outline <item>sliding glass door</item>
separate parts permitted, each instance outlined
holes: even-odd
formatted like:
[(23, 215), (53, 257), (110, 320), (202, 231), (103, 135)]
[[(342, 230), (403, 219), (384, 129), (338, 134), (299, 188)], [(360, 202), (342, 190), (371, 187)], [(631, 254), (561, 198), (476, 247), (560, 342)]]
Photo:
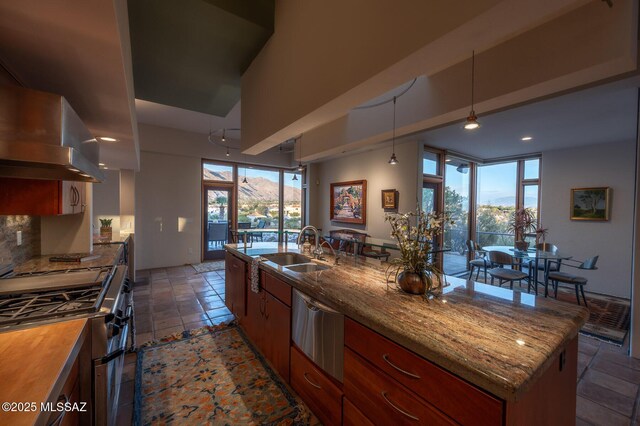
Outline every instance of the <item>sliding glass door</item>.
[(203, 205), (205, 210), (202, 216), (206, 218), (204, 229), (204, 237), (203, 258), (208, 260), (213, 259), (220, 259), (224, 258), (224, 245), (231, 241), (230, 238), (231, 224), (233, 223), (231, 206), (233, 194), (232, 187), (226, 186), (207, 186), (204, 187), (204, 200)]

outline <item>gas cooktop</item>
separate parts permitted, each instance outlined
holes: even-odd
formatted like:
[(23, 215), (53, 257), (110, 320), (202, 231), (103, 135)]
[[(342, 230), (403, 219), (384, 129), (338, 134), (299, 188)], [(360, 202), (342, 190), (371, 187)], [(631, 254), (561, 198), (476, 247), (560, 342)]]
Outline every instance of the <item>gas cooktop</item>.
[(50, 319), (59, 317), (91, 313), (99, 311), (106, 290), (113, 272), (111, 268), (102, 268), (94, 269), (82, 268), (84, 269), (54, 273), (50, 272), (19, 274), (7, 279), (0, 280), (0, 327)]

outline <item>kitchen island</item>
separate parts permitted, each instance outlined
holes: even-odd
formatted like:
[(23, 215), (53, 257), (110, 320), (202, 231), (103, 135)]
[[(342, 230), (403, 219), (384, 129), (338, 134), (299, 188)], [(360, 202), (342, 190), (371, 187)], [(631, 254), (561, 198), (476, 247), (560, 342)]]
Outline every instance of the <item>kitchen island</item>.
[[(358, 336), (370, 332), (373, 340), (380, 338), (380, 345), (404, 350), (411, 363), (424, 360), (438, 368), (437, 373), (459, 381), (451, 389), (478, 389), (483, 393), (472, 397), (469, 401), (478, 400), (477, 406), (495, 405), (490, 417), (507, 424), (557, 419), (557, 423), (575, 422), (575, 394), (577, 351), (577, 333), (588, 318), (588, 311), (579, 306), (452, 277), (448, 277), (442, 296), (431, 300), (401, 292), (393, 285), (386, 285), (384, 267), (366, 264), (366, 260), (349, 258), (334, 267), (332, 257), (328, 255), (326, 264), (333, 267), (317, 272), (295, 272), (269, 261), (260, 262), (261, 270), (345, 315), (345, 411), (354, 404), (348, 402), (349, 376), (347, 369), (352, 358), (357, 366), (359, 360), (366, 359), (368, 367), (381, 366), (365, 354), (352, 352), (368, 350), (367, 343), (358, 343)], [(272, 243), (254, 243), (246, 250), (242, 244), (225, 246), (229, 255), (249, 264), (256, 256), (277, 252), (297, 252), (297, 246)], [(458, 422), (466, 423), (473, 418), (473, 413), (458, 417), (450, 412), (453, 408), (434, 405)], [(399, 382), (421, 398), (420, 387), (413, 390), (411, 382), (400, 378)], [(461, 395), (446, 395), (450, 399), (465, 398)], [(249, 281), (250, 271), (246, 270), (243, 274)], [(242, 285), (242, 280), (231, 281), (237, 286)]]

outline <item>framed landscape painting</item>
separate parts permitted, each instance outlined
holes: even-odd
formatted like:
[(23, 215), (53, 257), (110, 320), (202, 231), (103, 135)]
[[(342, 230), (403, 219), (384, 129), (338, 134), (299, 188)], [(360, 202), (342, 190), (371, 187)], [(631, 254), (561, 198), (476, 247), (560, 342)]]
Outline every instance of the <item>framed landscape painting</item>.
[(386, 190), (382, 190), (382, 208), (386, 210), (397, 210), (398, 206), (398, 192), (394, 189), (390, 189)]
[(577, 188), (571, 189), (571, 220), (604, 221), (608, 221), (610, 216), (610, 201), (611, 189), (608, 187), (597, 187), (593, 188)]
[(330, 208), (330, 221), (360, 224), (366, 224), (366, 180), (357, 180), (359, 181), (339, 182), (330, 184), (330, 193), (331, 197)]

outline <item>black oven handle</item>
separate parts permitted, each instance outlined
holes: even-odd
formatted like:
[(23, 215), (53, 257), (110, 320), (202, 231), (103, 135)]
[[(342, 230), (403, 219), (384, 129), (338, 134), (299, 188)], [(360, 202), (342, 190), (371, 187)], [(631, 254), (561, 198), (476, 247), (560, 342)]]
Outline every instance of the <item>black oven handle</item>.
[[(99, 359), (99, 364), (106, 364), (112, 361), (125, 353), (127, 344), (126, 330), (123, 334), (122, 344), (121, 347), (115, 350)], [(133, 314), (132, 307), (128, 306), (124, 317), (119, 317), (120, 323), (124, 328), (128, 328), (128, 323), (133, 319)]]

